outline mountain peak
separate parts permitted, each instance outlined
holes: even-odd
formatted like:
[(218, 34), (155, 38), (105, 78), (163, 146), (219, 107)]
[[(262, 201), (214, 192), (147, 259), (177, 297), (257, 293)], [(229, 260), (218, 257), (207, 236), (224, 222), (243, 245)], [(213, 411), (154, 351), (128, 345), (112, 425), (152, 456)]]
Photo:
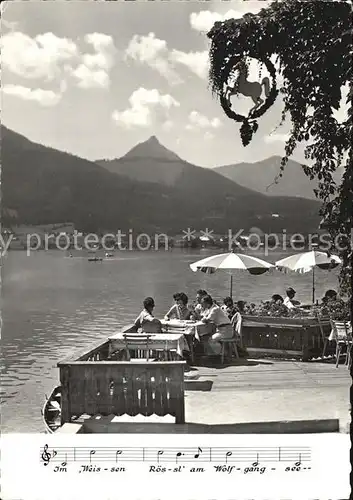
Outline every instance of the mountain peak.
[(146, 139), (148, 140), (144, 142), (151, 143), (156, 143), (160, 144), (159, 140), (158, 139), (155, 135), (151, 135), (149, 139)]
[(124, 159), (143, 158), (147, 158), (156, 160), (173, 161), (181, 161), (180, 157), (162, 145), (156, 136), (152, 135), (146, 140), (138, 144), (125, 154)]

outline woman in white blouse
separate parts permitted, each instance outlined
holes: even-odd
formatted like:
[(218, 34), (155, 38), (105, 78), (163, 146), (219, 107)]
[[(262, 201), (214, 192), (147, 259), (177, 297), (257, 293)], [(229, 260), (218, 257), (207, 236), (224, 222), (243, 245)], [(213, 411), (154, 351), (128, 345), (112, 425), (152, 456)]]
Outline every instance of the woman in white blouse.
[(186, 320), (190, 319), (191, 312), (187, 305), (188, 303), (188, 298), (186, 294), (182, 292), (183, 293), (177, 293), (173, 295), (175, 303), (166, 314), (165, 317), (166, 320), (173, 318), (181, 320)]
[(208, 295), (202, 298), (202, 305), (204, 309), (204, 313), (201, 321), (205, 323), (211, 323), (215, 325), (216, 331), (211, 337), (208, 342), (208, 347), (212, 354), (220, 354), (221, 350), (221, 346), (219, 341), (223, 339), (228, 339), (233, 337), (233, 328), (231, 324), (230, 320), (228, 316), (224, 310), (214, 302), (211, 296)]

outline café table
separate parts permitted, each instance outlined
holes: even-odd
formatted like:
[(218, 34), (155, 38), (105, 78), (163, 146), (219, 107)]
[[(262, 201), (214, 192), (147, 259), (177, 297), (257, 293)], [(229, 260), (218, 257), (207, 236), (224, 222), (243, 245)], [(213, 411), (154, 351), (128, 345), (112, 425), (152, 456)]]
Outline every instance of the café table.
[(215, 326), (211, 323), (206, 324), (200, 321), (186, 320), (181, 320), (177, 319), (167, 320), (163, 319), (165, 320), (161, 320), (162, 326), (164, 331), (172, 335), (176, 335), (182, 333), (187, 339), (190, 351), (191, 362), (194, 362), (193, 338), (200, 342), (202, 337), (206, 335), (212, 335), (215, 331)]
[[(184, 338), (184, 334), (182, 332), (174, 334), (164, 333), (148, 334), (149, 337), (148, 342), (148, 349), (157, 351), (160, 350), (175, 351), (181, 358), (183, 355), (183, 350), (189, 350), (187, 343)], [(120, 332), (109, 337), (111, 351), (114, 352), (120, 349), (124, 349), (126, 346), (125, 333)], [(143, 333), (141, 336), (141, 343), (136, 347), (142, 350), (147, 348), (147, 342), (143, 338)]]

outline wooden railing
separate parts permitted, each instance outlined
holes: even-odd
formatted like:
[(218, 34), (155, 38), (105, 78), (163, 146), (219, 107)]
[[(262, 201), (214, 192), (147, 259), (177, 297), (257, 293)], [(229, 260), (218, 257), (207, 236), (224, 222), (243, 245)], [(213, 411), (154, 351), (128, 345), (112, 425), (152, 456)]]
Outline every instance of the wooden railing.
[[(243, 343), (250, 353), (258, 352), (262, 354), (268, 353), (272, 355), (289, 356), (299, 357), (303, 360), (308, 360), (314, 357), (318, 357), (322, 356), (331, 328), (329, 319), (324, 319), (319, 321), (315, 318), (289, 318), (269, 317), (243, 316), (242, 333)], [(334, 346), (328, 345), (326, 354), (333, 354), (334, 350)]]
[[(73, 416), (79, 416), (83, 414), (94, 415), (122, 415), (126, 414), (132, 416), (140, 414), (147, 416), (154, 414), (161, 416), (168, 415), (174, 416), (177, 423), (185, 423), (184, 396), (184, 361), (158, 362), (145, 362), (87, 361), (64, 361), (59, 363), (61, 387), (61, 423), (70, 422)], [(92, 350), (87, 355), (94, 355)]]
[(88, 351), (86, 349), (79, 352), (75, 352), (75, 354), (71, 361), (103, 361), (108, 359), (109, 354), (110, 340), (105, 340), (107, 341), (97, 343), (92, 345)]

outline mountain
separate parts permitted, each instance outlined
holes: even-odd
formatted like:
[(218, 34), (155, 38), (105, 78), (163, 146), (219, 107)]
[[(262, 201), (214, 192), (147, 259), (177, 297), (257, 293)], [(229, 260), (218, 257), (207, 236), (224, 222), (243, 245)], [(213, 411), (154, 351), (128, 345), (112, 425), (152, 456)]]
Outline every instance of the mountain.
[(111, 228), (136, 227), (141, 230), (145, 227), (154, 227), (152, 222), (158, 218), (158, 208), (154, 203), (155, 198), (159, 200), (159, 209), (167, 210), (167, 201), (164, 195), (169, 193), (164, 193), (158, 185), (137, 183), (109, 172), (90, 161), (30, 141), (26, 138), (2, 126), (1, 130), (2, 142), (2, 210), (4, 224), (9, 213), (17, 213), (17, 218), (11, 218), (13, 223), (36, 224), (64, 221), (73, 221), (78, 229), (95, 232), (100, 228)]
[[(236, 231), (256, 226), (265, 231), (281, 231), (284, 227), (288, 232), (311, 231), (316, 229), (320, 219), (318, 215), (319, 203), (309, 200), (266, 196), (241, 186), (210, 169), (206, 169), (189, 164), (161, 146), (155, 138), (138, 145), (120, 160), (120, 165), (129, 164), (131, 171), (137, 173), (142, 169), (148, 170), (150, 165), (157, 164), (165, 170), (171, 169), (174, 177), (173, 183), (163, 183), (148, 175), (149, 182), (109, 171), (96, 163), (36, 143), (2, 126), (2, 215), (4, 224), (14, 219), (8, 214), (17, 214), (16, 223), (34, 224), (72, 221), (78, 229), (88, 232), (127, 230), (147, 232), (162, 231), (170, 234), (179, 233), (188, 227), (198, 229), (209, 228), (221, 233), (231, 228)], [(274, 219), (273, 214), (281, 215)]]
[(121, 158), (110, 160), (97, 160), (96, 163), (113, 173), (117, 173), (138, 181), (154, 182), (168, 186), (173, 186), (185, 168), (190, 165), (175, 154), (162, 145), (155, 136), (151, 136), (148, 140), (137, 145)]
[(125, 154), (124, 159), (127, 160), (131, 160), (151, 158), (157, 161), (161, 160), (176, 161), (182, 161), (180, 157), (176, 154), (168, 149), (159, 142), (156, 136), (152, 136), (147, 140), (138, 144)]
[(290, 196), (301, 197), (309, 199), (315, 199), (315, 195), (313, 191), (317, 186), (317, 181), (311, 181), (305, 174), (300, 164), (294, 160), (289, 160), (282, 177), (279, 180), (278, 184), (274, 184), (274, 180), (280, 171), (281, 156), (274, 156), (255, 163), (242, 163), (231, 165), (227, 165), (214, 168), (214, 171), (243, 186), (264, 194), (271, 196)]

